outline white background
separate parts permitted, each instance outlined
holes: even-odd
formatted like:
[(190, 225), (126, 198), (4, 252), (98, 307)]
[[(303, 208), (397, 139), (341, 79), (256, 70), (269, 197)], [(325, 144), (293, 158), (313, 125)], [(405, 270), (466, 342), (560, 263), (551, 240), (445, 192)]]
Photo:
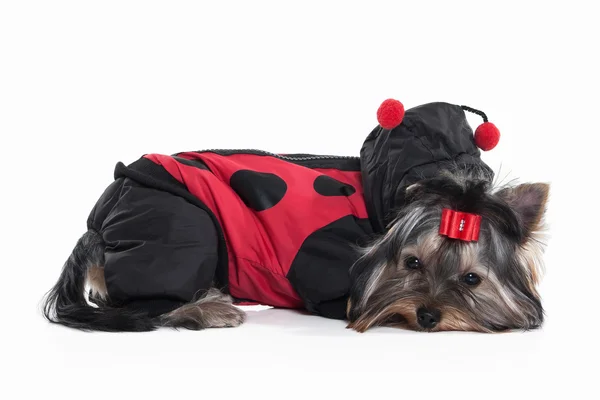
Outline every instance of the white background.
[[(2, 154), (1, 261), (2, 398), (60, 398), (64, 399), (243, 398), (311, 399), (366, 398), (547, 398), (552, 395), (581, 399), (598, 397), (598, 289), (597, 190), (598, 40), (600, 34), (593, 2), (422, 2), (282, 2), (86, 1), (21, 1), (0, 2), (0, 129)], [(89, 334), (47, 324), (37, 310), (42, 295), (53, 285), (67, 256), (84, 229), (88, 212), (111, 179), (116, 162), (130, 163), (145, 153), (165, 153), (208, 148), (256, 148), (279, 152), (303, 152), (357, 155), (365, 137), (377, 123), (374, 115), (381, 100), (396, 97), (408, 108), (430, 101), (445, 101), (483, 109), (503, 133), (498, 147), (482, 156), (503, 177), (552, 183), (548, 215), (551, 237), (546, 255), (547, 274), (540, 289), (548, 317), (543, 329), (534, 332), (491, 335), (464, 333), (422, 334), (379, 327), (362, 335), (345, 329), (345, 323), (271, 309), (249, 312), (248, 322), (240, 328), (196, 332), (163, 330), (145, 334)], [(468, 117), (474, 128), (482, 121), (476, 116)]]

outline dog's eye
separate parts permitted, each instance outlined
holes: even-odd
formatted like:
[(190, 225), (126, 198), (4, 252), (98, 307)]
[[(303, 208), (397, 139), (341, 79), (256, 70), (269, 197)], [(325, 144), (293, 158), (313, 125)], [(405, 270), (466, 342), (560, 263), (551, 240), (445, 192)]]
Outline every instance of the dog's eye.
[(418, 269), (422, 267), (422, 265), (420, 261), (417, 257), (411, 256), (410, 256), (405, 259), (405, 264), (406, 268), (411, 269)]
[(462, 279), (464, 283), (465, 283), (470, 286), (474, 286), (479, 284), (481, 281), (481, 279), (477, 274), (473, 273), (466, 273), (468, 274), (464, 275)]

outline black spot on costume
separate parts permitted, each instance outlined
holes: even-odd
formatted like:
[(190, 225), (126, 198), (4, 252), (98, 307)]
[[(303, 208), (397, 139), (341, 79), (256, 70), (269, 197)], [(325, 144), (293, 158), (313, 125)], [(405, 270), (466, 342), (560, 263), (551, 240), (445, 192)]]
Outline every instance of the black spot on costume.
[(264, 211), (276, 205), (286, 195), (287, 185), (283, 179), (271, 173), (264, 173), (247, 170), (239, 170), (232, 175), (230, 179), (230, 184), (233, 189), (245, 203), (249, 207), (256, 211)]
[(314, 187), (315, 191), (321, 195), (326, 196), (350, 196), (356, 192), (356, 189), (352, 185), (346, 184), (337, 180), (326, 175), (321, 175), (315, 179), (314, 183)]

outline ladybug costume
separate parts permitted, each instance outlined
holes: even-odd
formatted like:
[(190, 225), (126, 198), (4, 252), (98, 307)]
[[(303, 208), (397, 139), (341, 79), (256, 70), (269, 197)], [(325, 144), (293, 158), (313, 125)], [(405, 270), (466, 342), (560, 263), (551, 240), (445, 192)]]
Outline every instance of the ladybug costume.
[[(90, 213), (87, 226), (102, 236), (105, 246), (105, 280), (111, 304), (147, 311), (152, 316), (172, 310), (199, 297), (211, 286), (217, 286), (232, 296), (237, 304), (262, 304), (276, 307), (301, 309), (330, 318), (344, 319), (350, 282), (349, 270), (358, 257), (357, 248), (382, 232), (393, 217), (393, 211), (402, 205), (404, 188), (425, 177), (432, 176), (446, 165), (479, 166), (491, 171), (480, 159), (480, 149), (489, 150), (498, 143), (499, 133), (483, 113), (468, 107), (437, 102), (405, 110), (401, 102), (390, 99), (382, 103), (377, 113), (379, 125), (368, 135), (358, 157), (299, 154), (282, 155), (255, 150), (209, 150), (177, 153), (173, 155), (147, 154), (129, 165), (117, 163), (112, 184), (106, 189)], [(485, 121), (474, 134), (466, 120), (465, 111), (477, 112)]]

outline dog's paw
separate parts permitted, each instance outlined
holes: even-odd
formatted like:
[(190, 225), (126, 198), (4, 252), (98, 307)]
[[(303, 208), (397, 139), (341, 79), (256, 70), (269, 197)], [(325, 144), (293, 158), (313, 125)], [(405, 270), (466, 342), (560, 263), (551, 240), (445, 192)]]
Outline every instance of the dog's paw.
[(207, 318), (207, 328), (235, 327), (239, 326), (246, 321), (246, 313), (242, 310), (230, 304), (223, 304), (224, 307), (215, 307), (214, 313), (210, 312), (206, 312), (205, 315)]
[(242, 324), (246, 318), (245, 312), (232, 304), (229, 296), (217, 291), (210, 291), (198, 301), (184, 305), (166, 314), (161, 318), (163, 326), (196, 330), (211, 328), (236, 327)]

